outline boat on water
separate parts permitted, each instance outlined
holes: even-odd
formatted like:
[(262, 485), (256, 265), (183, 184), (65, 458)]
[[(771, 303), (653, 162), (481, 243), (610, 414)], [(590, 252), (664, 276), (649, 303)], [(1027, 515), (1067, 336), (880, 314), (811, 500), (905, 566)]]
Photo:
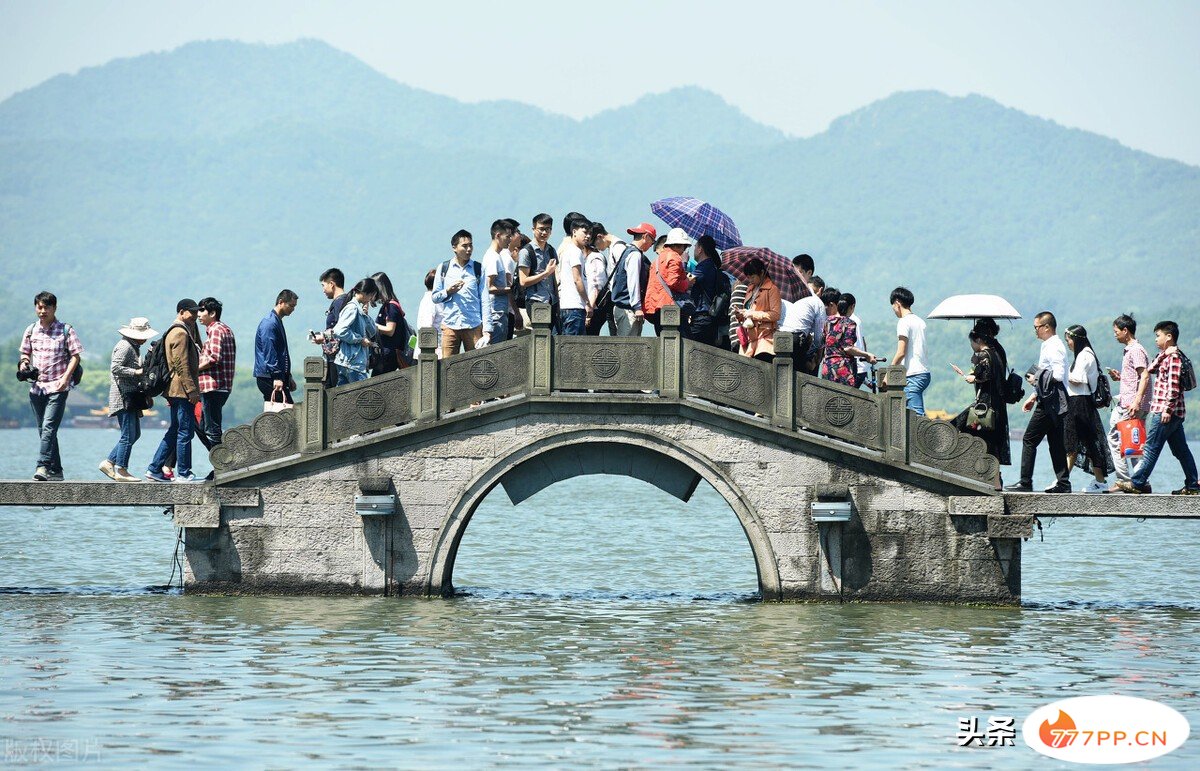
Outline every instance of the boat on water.
[[(103, 429), (112, 428), (120, 428), (117, 419), (109, 415), (106, 408), (94, 408), (89, 410), (84, 414), (76, 414), (70, 420), (69, 425), (74, 428), (98, 428)], [(143, 412), (143, 419), (148, 418), (154, 419), (158, 418), (158, 412), (154, 409)]]

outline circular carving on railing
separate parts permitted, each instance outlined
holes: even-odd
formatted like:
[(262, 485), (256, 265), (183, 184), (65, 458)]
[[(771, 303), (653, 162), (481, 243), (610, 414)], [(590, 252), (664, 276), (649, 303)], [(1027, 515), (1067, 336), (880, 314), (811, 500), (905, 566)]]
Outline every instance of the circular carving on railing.
[(480, 359), (473, 363), (470, 369), (470, 380), (475, 387), (481, 390), (487, 390), (492, 388), (498, 383), (499, 377), (499, 372), (494, 360), (486, 359)]
[(255, 418), (250, 427), (250, 443), (262, 452), (270, 452), (281, 449), (291, 444), (294, 438), (295, 432), (294, 420), (292, 414), (293, 410), (289, 409), (282, 412), (270, 413), (264, 413)]
[(232, 430), (224, 434), (222, 443), (212, 448), (210, 452), (210, 462), (214, 469), (224, 470), (243, 465), (248, 454), (247, 442), (244, 437), (244, 430)]
[(368, 421), (374, 421), (379, 419), (384, 415), (386, 408), (386, 401), (382, 394), (376, 389), (365, 389), (358, 393), (355, 400), (355, 412), (361, 418)]
[(918, 420), (915, 433), (917, 443), (924, 452), (935, 459), (946, 460), (951, 458), (958, 454), (959, 439), (963, 436), (952, 423), (946, 421), (932, 420)]
[(842, 427), (848, 425), (852, 420), (854, 416), (854, 410), (852, 402), (846, 396), (835, 395), (826, 402), (825, 407), (825, 417), (827, 422), (831, 425), (837, 427)]
[(607, 379), (611, 378), (616, 375), (620, 367), (620, 361), (614, 349), (605, 347), (597, 350), (592, 354), (591, 361), (591, 368), (594, 374), (602, 378)]
[(986, 477), (990, 474), (994, 473), (991, 455), (984, 455), (977, 458), (974, 465), (975, 470), (977, 475), (981, 477)]
[(741, 383), (741, 378), (740, 373), (737, 367), (728, 363), (717, 365), (713, 372), (712, 381), (715, 388), (722, 393), (732, 393), (740, 387)]

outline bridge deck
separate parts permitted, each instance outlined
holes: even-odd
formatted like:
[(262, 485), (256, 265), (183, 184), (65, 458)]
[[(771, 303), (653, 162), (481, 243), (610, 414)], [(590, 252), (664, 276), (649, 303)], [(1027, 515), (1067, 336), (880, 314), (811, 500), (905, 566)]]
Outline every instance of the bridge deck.
[(190, 483), (171, 484), (98, 482), (68, 480), (59, 482), (0, 481), (0, 506), (47, 506), (149, 507), (173, 509), (175, 525), (183, 527), (219, 527), (221, 507), (253, 507), (258, 505), (260, 498), (257, 488), (216, 487), (210, 484)]
[(1174, 496), (1167, 494), (1139, 495), (1125, 494), (1072, 494), (1006, 493), (1004, 497), (1007, 512), (1017, 515), (1034, 515), (1042, 517), (1169, 519), (1200, 519), (1200, 496)]

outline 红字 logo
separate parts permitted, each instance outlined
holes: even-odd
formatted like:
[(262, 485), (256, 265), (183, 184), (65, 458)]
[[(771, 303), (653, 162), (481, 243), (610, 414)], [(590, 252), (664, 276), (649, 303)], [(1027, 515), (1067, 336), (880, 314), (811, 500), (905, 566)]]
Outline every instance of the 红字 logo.
[(1052, 758), (1079, 763), (1106, 764), (1141, 762), (1166, 754), (1182, 745), (1189, 735), (1190, 727), (1185, 717), (1172, 708), (1153, 701), (1133, 697), (1109, 695), (1072, 698), (1055, 702), (1035, 710), (1024, 722), (1022, 732), (1025, 742), (1036, 751)]

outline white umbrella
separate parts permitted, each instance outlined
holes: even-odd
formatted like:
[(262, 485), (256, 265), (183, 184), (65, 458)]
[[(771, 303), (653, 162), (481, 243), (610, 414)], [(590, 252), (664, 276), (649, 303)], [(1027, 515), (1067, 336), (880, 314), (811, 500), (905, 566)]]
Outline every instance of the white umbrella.
[(967, 294), (947, 297), (926, 317), (933, 319), (964, 319), (997, 318), (1020, 319), (1021, 315), (1008, 300), (996, 295)]

